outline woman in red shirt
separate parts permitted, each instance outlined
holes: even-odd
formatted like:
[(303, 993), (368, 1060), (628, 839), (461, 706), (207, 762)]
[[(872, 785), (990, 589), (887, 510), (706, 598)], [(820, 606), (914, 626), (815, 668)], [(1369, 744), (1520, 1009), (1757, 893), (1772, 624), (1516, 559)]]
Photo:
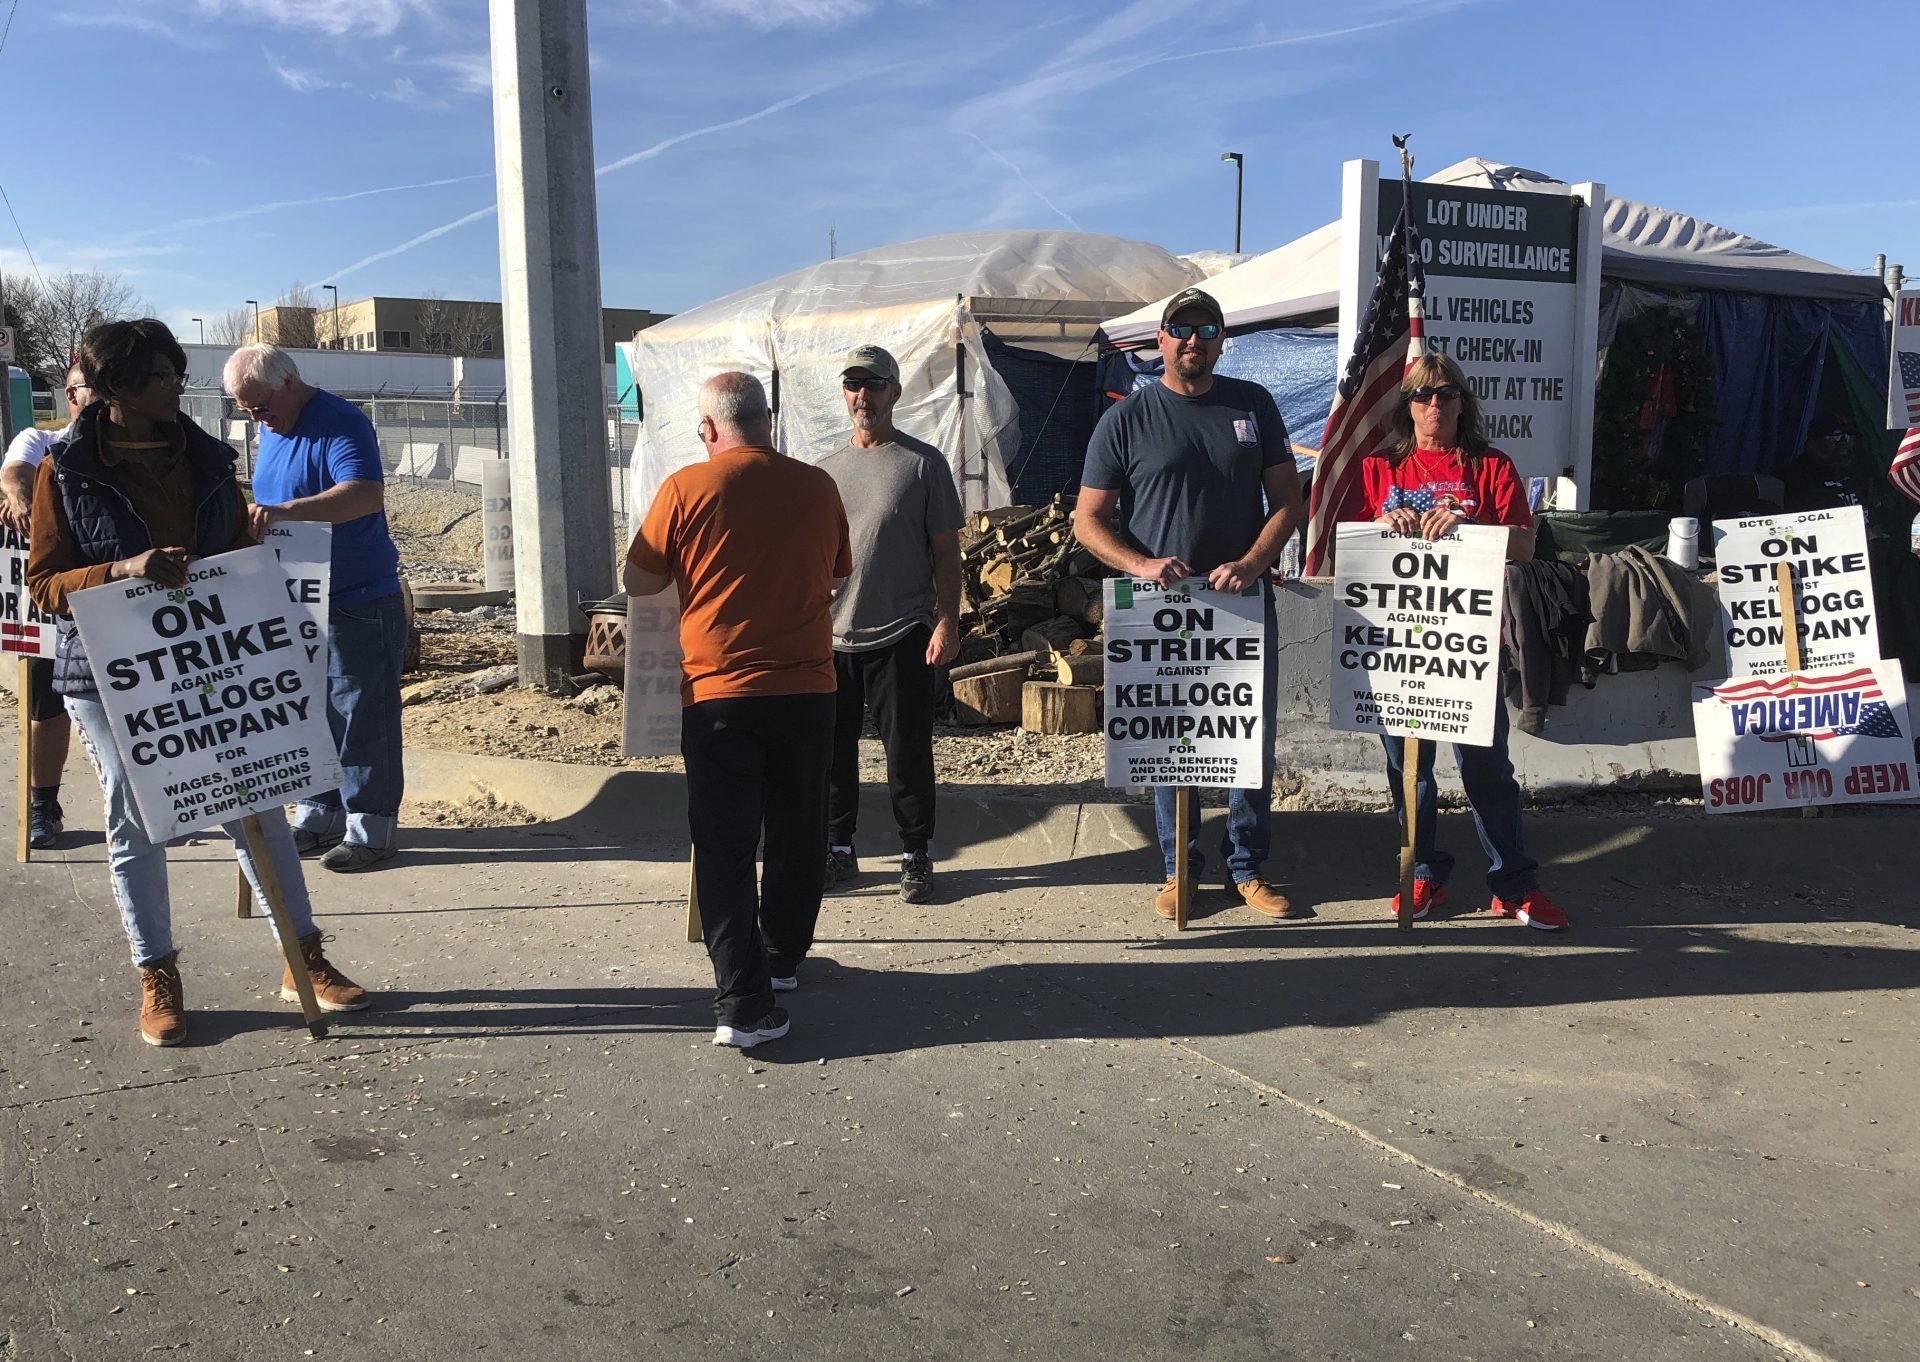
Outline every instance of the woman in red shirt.
[[(1392, 419), (1395, 441), (1390, 449), (1366, 456), (1362, 466), (1364, 514), (1347, 518), (1377, 520), (1397, 532), (1433, 541), (1462, 523), (1509, 526), (1509, 559), (1526, 562), (1534, 553), (1532, 517), (1523, 488), (1510, 458), (1487, 443), (1479, 404), (1459, 366), (1447, 355), (1431, 354), (1413, 362), (1403, 378)], [(1507, 750), (1508, 720), (1504, 701), (1497, 703), (1492, 747), (1454, 746), (1455, 759), (1489, 865), (1490, 911), (1539, 930), (1564, 931), (1568, 919), (1537, 887), (1537, 862), (1525, 852), (1520, 819), (1520, 791)], [(1414, 918), (1421, 918), (1446, 902), (1445, 884), (1455, 862), (1452, 854), (1435, 848), (1436, 786), (1432, 770), (1434, 746), (1421, 748), (1416, 792)], [(1403, 802), (1402, 739), (1383, 737), (1390, 788), (1397, 815)]]

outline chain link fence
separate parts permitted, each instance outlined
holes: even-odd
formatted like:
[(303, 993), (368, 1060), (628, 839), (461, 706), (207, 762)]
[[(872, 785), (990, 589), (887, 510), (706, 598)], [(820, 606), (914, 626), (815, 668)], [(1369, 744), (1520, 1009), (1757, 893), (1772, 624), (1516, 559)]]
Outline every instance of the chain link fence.
[[(452, 487), (479, 495), (482, 463), (511, 455), (508, 410), (504, 396), (468, 401), (415, 394), (384, 393), (349, 399), (371, 420), (389, 482)], [(613, 539), (622, 553), (630, 537), (632, 465), (640, 433), (640, 421), (614, 401), (605, 411), (606, 449)], [(221, 392), (189, 391), (182, 396), (182, 410), (197, 426), (226, 440), (239, 458), (242, 478), (250, 479), (258, 443), (258, 428)]]

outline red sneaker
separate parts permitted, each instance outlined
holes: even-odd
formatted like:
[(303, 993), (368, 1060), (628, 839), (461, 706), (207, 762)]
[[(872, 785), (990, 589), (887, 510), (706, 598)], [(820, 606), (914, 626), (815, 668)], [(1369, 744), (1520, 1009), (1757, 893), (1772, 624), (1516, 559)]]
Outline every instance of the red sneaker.
[[(1412, 919), (1422, 919), (1427, 917), (1431, 909), (1444, 905), (1448, 899), (1445, 886), (1424, 878), (1416, 878), (1414, 883)], [(1399, 915), (1400, 896), (1397, 892), (1391, 900), (1390, 915), (1397, 919)]]
[(1541, 890), (1534, 889), (1517, 901), (1494, 897), (1490, 905), (1492, 915), (1517, 919), (1522, 925), (1545, 931), (1565, 931), (1569, 925), (1568, 919)]

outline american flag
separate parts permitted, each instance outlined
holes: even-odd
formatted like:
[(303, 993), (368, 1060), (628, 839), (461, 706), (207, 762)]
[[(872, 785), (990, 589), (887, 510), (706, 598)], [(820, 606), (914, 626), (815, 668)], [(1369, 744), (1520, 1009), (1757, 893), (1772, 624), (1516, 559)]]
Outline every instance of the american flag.
[(1920, 503), (1920, 426), (1907, 430), (1890, 465), (1888, 477), (1892, 485), (1911, 500)]
[[(1812, 723), (1802, 727), (1759, 735), (1764, 742), (1784, 742), (1802, 738), (1820, 741), (1853, 736), (1899, 739), (1901, 730), (1878, 685), (1872, 669), (1863, 667), (1837, 673), (1812, 675), (1792, 674), (1775, 678), (1756, 678), (1715, 687), (1714, 697), (1727, 705), (1775, 701), (1788, 704), (1805, 698), (1811, 702), (1806, 711)], [(1835, 722), (1845, 716), (1840, 697), (1857, 695), (1858, 707), (1853, 723)]]
[(1424, 282), (1418, 233), (1413, 224), (1410, 158), (1403, 156), (1401, 209), (1378, 269), (1374, 292), (1337, 391), (1312, 479), (1307, 533), (1305, 572), (1307, 576), (1330, 576), (1337, 525), (1347, 507), (1360, 495), (1362, 458), (1385, 446), (1397, 391), (1407, 366), (1424, 355)]
[(1896, 351), (1907, 410), (1907, 418), (1911, 421), (1920, 421), (1920, 353)]

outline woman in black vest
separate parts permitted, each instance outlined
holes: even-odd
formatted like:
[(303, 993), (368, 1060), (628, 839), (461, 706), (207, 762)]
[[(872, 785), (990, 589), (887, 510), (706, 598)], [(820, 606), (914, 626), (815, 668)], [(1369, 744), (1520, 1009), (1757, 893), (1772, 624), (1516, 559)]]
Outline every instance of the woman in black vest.
[[(51, 449), (38, 473), (32, 510), (28, 586), (37, 605), (63, 617), (53, 679), (104, 791), (111, 880), (143, 988), (138, 1029), (149, 1044), (170, 1045), (185, 1039), (186, 1017), (172, 931), (164, 842), (148, 839), (81, 638), (70, 622), (69, 595), (110, 581), (139, 577), (169, 588), (183, 585), (190, 560), (250, 545), (245, 501), (234, 475), (234, 451), (181, 416), (178, 403), (186, 381), (186, 356), (167, 328), (153, 319), (95, 326), (83, 339), (80, 363), (96, 399), (81, 412), (70, 440)], [(321, 1005), (333, 1011), (365, 1007), (367, 993), (326, 962), (290, 832), (277, 808), (258, 816)], [(237, 821), (222, 826), (235, 838), (239, 862), (265, 913), (254, 868)], [(290, 972), (283, 974), (282, 997), (296, 997)]]

